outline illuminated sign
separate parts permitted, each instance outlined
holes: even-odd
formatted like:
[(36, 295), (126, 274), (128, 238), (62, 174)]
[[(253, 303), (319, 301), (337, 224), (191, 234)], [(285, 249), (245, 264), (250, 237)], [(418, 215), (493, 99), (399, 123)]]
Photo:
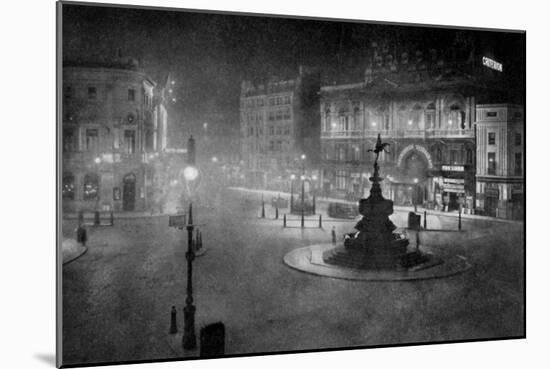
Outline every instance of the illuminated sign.
[(495, 70), (502, 72), (503, 68), (502, 64), (498, 62), (487, 57), (483, 57), (482, 60), (483, 65)]
[(442, 165), (442, 170), (445, 171), (456, 171), (463, 172), (464, 170), (464, 166), (458, 165)]
[(443, 182), (445, 185), (448, 184), (462, 184), (463, 186), (464, 182), (465, 184), (464, 179), (445, 178), (444, 179), (443, 177)]

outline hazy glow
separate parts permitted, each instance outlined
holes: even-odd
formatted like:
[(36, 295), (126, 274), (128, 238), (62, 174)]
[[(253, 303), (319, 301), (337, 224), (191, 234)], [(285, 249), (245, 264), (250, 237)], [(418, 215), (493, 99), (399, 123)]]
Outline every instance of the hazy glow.
[(198, 176), (198, 172), (197, 168), (190, 166), (189, 166), (185, 168), (183, 173), (186, 180), (191, 181), (195, 180)]

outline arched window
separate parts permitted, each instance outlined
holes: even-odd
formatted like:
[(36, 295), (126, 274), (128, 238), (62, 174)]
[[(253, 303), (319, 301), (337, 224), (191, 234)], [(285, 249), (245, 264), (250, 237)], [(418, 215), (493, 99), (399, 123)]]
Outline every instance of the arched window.
[(356, 107), (353, 112), (353, 130), (355, 130), (356, 131), (361, 129), (360, 118), (360, 109), (357, 107)]
[(409, 129), (407, 111), (406, 106), (403, 105), (399, 107), (398, 112), (398, 116), (399, 128), (402, 129)]
[(464, 129), (465, 127), (465, 113), (463, 109), (460, 105), (456, 104), (452, 104), (450, 108), (447, 125), (447, 129)]
[(425, 115), (425, 128), (431, 129), (436, 128), (435, 125), (435, 105), (432, 101), (426, 108)]
[(408, 122), (408, 129), (418, 130), (422, 128), (421, 126), (422, 120), (422, 109), (420, 105), (415, 105), (413, 108), (410, 118)]
[(83, 187), (83, 199), (86, 200), (92, 200), (97, 198), (99, 194), (99, 176), (96, 174), (86, 174), (84, 178)]
[(65, 199), (70, 200), (74, 200), (75, 196), (75, 180), (74, 176), (70, 173), (66, 173), (63, 175), (62, 184), (62, 198)]

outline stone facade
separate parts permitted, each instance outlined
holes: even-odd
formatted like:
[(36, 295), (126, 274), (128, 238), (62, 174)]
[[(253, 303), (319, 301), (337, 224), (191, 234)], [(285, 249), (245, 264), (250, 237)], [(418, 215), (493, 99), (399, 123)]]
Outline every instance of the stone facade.
[(476, 206), (487, 215), (511, 219), (522, 219), (524, 215), (524, 165), (525, 161), (524, 138), (524, 115), (522, 106), (507, 104), (477, 105), (476, 133), (478, 153), (476, 164)]
[(389, 153), (383, 153), (380, 158), (386, 183), (384, 196), (392, 200), (398, 205), (423, 204), (427, 207), (445, 210), (452, 210), (461, 207), (467, 212), (474, 212), (475, 182), (475, 118), (477, 102), (489, 100), (498, 95), (498, 76), (492, 71), (484, 70), (480, 61), (466, 53), (456, 52), (450, 60), (444, 55), (437, 55), (434, 50), (428, 52), (418, 51), (412, 54), (391, 52), (374, 44), (371, 61), (366, 67), (364, 80), (357, 83), (327, 86), (322, 86), (320, 107), (321, 123), (322, 171), (319, 186), (323, 194), (356, 199), (366, 197), (369, 186), (373, 156), (368, 149), (373, 147), (377, 134), (381, 134), (383, 141), (390, 143)]
[(164, 175), (154, 168), (160, 165), (160, 155), (167, 146), (167, 113), (163, 100), (164, 86), (160, 86), (140, 70), (137, 62), (129, 58), (120, 58), (114, 61), (98, 63), (64, 63), (63, 69), (62, 104), (62, 202), (64, 211), (95, 210), (135, 211), (148, 209), (156, 195), (155, 190)]

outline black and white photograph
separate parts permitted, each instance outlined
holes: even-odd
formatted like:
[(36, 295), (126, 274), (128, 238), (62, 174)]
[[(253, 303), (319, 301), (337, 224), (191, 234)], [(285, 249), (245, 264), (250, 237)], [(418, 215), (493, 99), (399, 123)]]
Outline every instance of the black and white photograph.
[(57, 366), (70, 367), (451, 343), (526, 338), (526, 30), (388, 22), (384, 19), (347, 19), (191, 9), (60, 1), (57, 10)]

